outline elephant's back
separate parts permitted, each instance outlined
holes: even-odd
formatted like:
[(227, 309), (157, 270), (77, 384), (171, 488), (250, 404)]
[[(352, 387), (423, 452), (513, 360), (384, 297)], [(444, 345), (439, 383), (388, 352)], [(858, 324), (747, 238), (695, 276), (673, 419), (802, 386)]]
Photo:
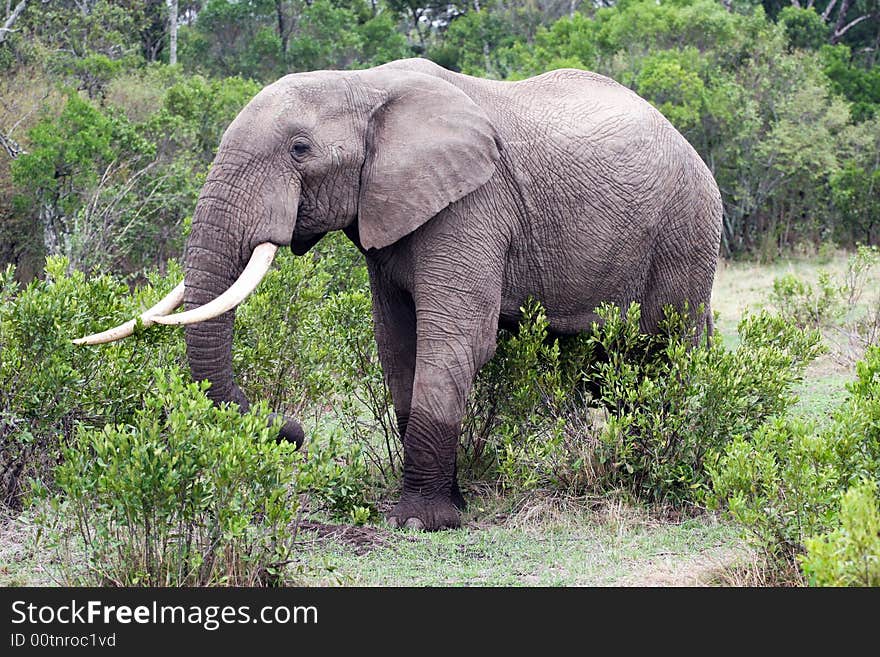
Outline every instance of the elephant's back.
[(709, 170), (692, 146), (658, 110), (630, 89), (601, 74), (579, 69), (558, 69), (524, 80), (512, 82), (483, 79), (452, 72), (424, 58), (395, 61), (384, 66), (404, 69), (439, 77), (460, 89), (486, 113), (499, 134), (506, 173), (513, 178), (528, 224), (537, 217), (556, 217), (565, 222), (567, 213), (576, 213), (584, 223), (598, 218), (612, 224), (619, 234), (650, 229), (672, 197), (715, 208), (720, 194)]
[[(684, 137), (653, 107), (630, 90), (602, 75), (566, 68), (519, 82), (500, 92), (510, 98), (508, 109), (499, 113), (504, 158), (522, 204), (522, 217), (510, 250), (505, 280), (511, 281), (502, 314), (515, 313), (524, 295), (538, 296), (545, 303), (552, 327), (563, 332), (580, 330), (594, 319), (592, 309), (604, 300), (624, 304), (634, 300), (642, 302), (651, 283), (652, 262), (673, 252), (687, 266), (709, 261), (717, 255), (720, 208), (718, 190), (706, 165)], [(576, 301), (565, 294), (570, 285), (584, 292)], [(711, 281), (711, 273), (697, 276)], [(525, 277), (521, 272), (538, 272)]]
[(554, 70), (520, 81), (502, 81), (479, 78), (451, 71), (427, 59), (413, 58), (391, 62), (380, 67), (407, 70), (441, 78), (460, 89), (485, 111), (505, 142), (535, 145), (557, 142), (564, 148), (571, 148), (571, 141), (588, 140), (594, 143), (607, 142), (615, 149), (644, 150), (647, 141), (655, 141), (658, 137), (674, 142), (691, 156), (688, 143), (660, 112), (630, 89), (603, 75), (586, 70), (567, 68)]
[(506, 114), (512, 124), (508, 130), (528, 134), (537, 134), (550, 141), (558, 141), (568, 148), (581, 144), (593, 147), (593, 156), (600, 157), (605, 153), (614, 161), (622, 155), (661, 151), (666, 155), (680, 155), (689, 158), (695, 154), (685, 139), (657, 109), (630, 89), (603, 75), (578, 69), (559, 69), (512, 84), (496, 91), (509, 99), (510, 109)]
[(582, 192), (589, 198), (590, 190), (605, 190), (604, 199), (623, 209), (637, 202), (639, 210), (628, 214), (645, 218), (654, 213), (644, 212), (654, 204), (659, 208), (674, 189), (716, 197), (717, 187), (703, 160), (687, 140), (656, 108), (626, 87), (603, 75), (576, 69), (560, 69), (491, 90), (498, 100), (487, 102), (487, 112), (494, 112), (493, 121), (498, 126), (504, 148), (504, 155), (532, 190), (543, 188), (555, 192), (558, 198), (567, 199)]

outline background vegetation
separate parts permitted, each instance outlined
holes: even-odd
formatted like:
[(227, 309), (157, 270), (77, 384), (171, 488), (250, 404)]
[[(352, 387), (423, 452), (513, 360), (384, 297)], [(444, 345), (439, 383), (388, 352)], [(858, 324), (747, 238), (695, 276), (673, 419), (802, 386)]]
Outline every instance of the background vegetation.
[[(553, 509), (613, 499), (684, 521), (713, 540), (729, 541), (737, 527), (770, 583), (877, 584), (880, 579), (880, 404), (880, 314), (874, 246), (880, 239), (880, 9), (876, 0), (791, 1), (637, 0), (606, 2), (495, 0), (433, 4), (410, 0), (145, 0), (6, 0), (0, 11), (0, 263), (8, 266), (0, 278), (0, 496), (17, 531), (29, 527), (53, 550), (55, 581), (109, 584), (268, 584), (334, 580), (328, 559), (346, 560), (345, 554), (304, 552), (299, 537), (311, 527), (374, 525), (398, 484), (402, 457), (372, 336), (366, 275), (358, 253), (338, 235), (324, 240), (305, 258), (286, 254), (236, 316), (235, 368), (249, 397), (267, 401), (248, 416), (210, 406), (188, 376), (179, 332), (149, 330), (113, 347), (73, 348), (68, 339), (124, 320), (166, 293), (180, 278), (178, 260), (196, 198), (225, 127), (261, 86), (290, 71), (367, 67), (400, 57), (422, 56), (468, 74), (514, 80), (566, 65), (606, 73), (654, 103), (692, 143), (718, 179), (724, 203), (723, 266), (765, 267), (741, 272), (744, 281), (772, 272), (765, 288), (748, 292), (728, 285), (713, 301), (721, 331), (714, 343), (692, 350), (686, 317), (669, 314), (663, 334), (653, 340), (637, 333), (638, 308), (601, 310), (606, 323), (569, 341), (550, 338), (540, 304), (529, 304), (519, 331), (502, 334), (498, 354), (478, 378), (463, 429), (459, 470), (480, 511), (498, 501), (551, 500)], [(269, 409), (304, 418), (311, 440), (306, 454), (275, 443), (263, 428)], [(720, 509), (725, 530), (706, 529), (706, 508)], [(169, 7), (176, 9), (178, 30), (171, 39)], [(767, 309), (733, 306), (745, 297)], [(512, 546), (527, 562), (536, 555)], [(793, 257), (797, 270), (778, 268)]]
[(725, 218), (723, 249), (725, 256), (753, 255), (769, 260), (790, 249), (814, 249), (828, 240), (844, 245), (877, 242), (880, 198), (880, 70), (875, 66), (880, 45), (880, 12), (876, 0), (763, 1), (739, 0), (623, 0), (619, 1), (497, 0), (426, 4), (420, 0), (176, 0), (178, 21), (176, 64), (169, 67), (168, 7), (164, 1), (95, 0), (5, 1), (9, 30), (0, 33), (0, 140), (6, 152), (0, 160), (0, 263), (16, 263), (21, 280), (40, 274), (44, 255), (65, 255), (76, 268), (100, 267), (129, 275), (178, 256), (184, 224), (223, 130), (240, 108), (262, 85), (286, 73), (323, 68), (360, 68), (402, 57), (422, 56), (468, 74), (515, 80), (562, 66), (586, 68), (611, 76), (653, 102), (691, 142), (709, 166), (723, 191)]

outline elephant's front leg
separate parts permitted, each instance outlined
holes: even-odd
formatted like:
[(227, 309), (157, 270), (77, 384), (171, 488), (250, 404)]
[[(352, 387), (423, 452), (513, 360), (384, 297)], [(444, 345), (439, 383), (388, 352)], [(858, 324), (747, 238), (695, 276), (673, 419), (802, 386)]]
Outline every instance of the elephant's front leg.
[(417, 331), (416, 362), (409, 417), (404, 438), (404, 479), (401, 499), (388, 517), (392, 525), (431, 530), (458, 527), (461, 522), (459, 508), (463, 503), (456, 479), (456, 458), (462, 419), (475, 374), (494, 352), (497, 332), (497, 303), (481, 294), (479, 299), (462, 298), (448, 304), (432, 298), (428, 304), (417, 304)]
[(405, 435), (410, 413), (416, 357), (416, 317), (413, 299), (409, 292), (401, 289), (382, 275), (378, 268), (368, 261), (368, 267), (372, 292), (372, 307), (375, 337), (384, 376), (392, 397), (399, 434), (401, 438)]

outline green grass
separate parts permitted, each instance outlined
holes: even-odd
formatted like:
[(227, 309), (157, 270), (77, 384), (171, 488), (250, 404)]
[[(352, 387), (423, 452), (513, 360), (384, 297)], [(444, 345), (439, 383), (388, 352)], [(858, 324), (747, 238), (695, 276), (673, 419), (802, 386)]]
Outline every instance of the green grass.
[(829, 357), (824, 357), (807, 370), (805, 382), (798, 388), (797, 393), (799, 398), (797, 403), (792, 410), (793, 414), (812, 419), (820, 423), (827, 421), (836, 407), (840, 405), (847, 397), (846, 384), (855, 378), (853, 374), (848, 368), (841, 367), (829, 362)]
[[(306, 585), (413, 586), (534, 586), (697, 585), (710, 583), (745, 552), (732, 528), (708, 514), (678, 522), (653, 518), (649, 513), (624, 507), (602, 509), (574, 508), (548, 513), (540, 503), (494, 525), (472, 519), (461, 529), (427, 534), (389, 531), (379, 527), (360, 531), (372, 535), (376, 545), (369, 545), (361, 535), (356, 542), (346, 538), (311, 539), (299, 557), (297, 582)], [(532, 513), (538, 517), (522, 519)]]

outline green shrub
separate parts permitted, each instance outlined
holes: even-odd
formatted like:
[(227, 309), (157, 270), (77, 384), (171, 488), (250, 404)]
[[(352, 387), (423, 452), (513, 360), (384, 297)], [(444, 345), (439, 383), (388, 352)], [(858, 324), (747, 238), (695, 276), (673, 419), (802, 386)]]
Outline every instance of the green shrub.
[(563, 349), (559, 340), (548, 338), (548, 321), (541, 305), (531, 300), (522, 309), (523, 315), (518, 332), (503, 331), (499, 338), (496, 354), (477, 376), (463, 423), (460, 467), (464, 475), (479, 478), (496, 477), (505, 487), (516, 490), (526, 490), (544, 486), (575, 491), (586, 487), (580, 483), (585, 472), (575, 465), (581, 447), (561, 414), (577, 409), (589, 414), (583, 383), (583, 368), (590, 358), (593, 347), (587, 339), (575, 338), (565, 341), (567, 348)]
[(820, 270), (816, 286), (791, 273), (774, 280), (773, 290), (768, 299), (781, 315), (797, 326), (822, 329), (825, 339), (835, 357), (843, 362), (856, 363), (864, 356), (866, 349), (880, 341), (880, 294), (863, 300), (872, 273), (880, 259), (880, 253), (875, 246), (859, 245), (856, 251), (849, 256), (846, 268), (842, 275), (834, 276), (825, 270)]
[(708, 347), (694, 348), (694, 332), (688, 315), (668, 310), (659, 336), (647, 336), (640, 331), (640, 309), (634, 304), (624, 313), (609, 304), (597, 310), (602, 321), (580, 336), (562, 341), (548, 336), (546, 316), (537, 305), (526, 306), (519, 334), (503, 336), (494, 358), (479, 376), (463, 433), (465, 465), (481, 464), (480, 472), (491, 472), (509, 489), (549, 488), (577, 493), (625, 490), (638, 499), (683, 504), (699, 501), (709, 485), (706, 466), (733, 436), (752, 434), (767, 418), (788, 408), (797, 399), (791, 392), (806, 366), (821, 350), (818, 332), (801, 332), (780, 318), (764, 313), (743, 319), (739, 328), (742, 344), (737, 351), (728, 351), (718, 339)]
[(370, 498), (372, 478), (362, 443), (350, 442), (336, 431), (330, 433), (325, 440), (310, 442), (306, 459), (301, 463), (297, 478), (299, 489), (309, 495), (309, 510), (323, 510), (333, 516), (355, 524), (363, 524), (376, 515), (375, 505)]
[[(61, 447), (74, 439), (80, 423), (86, 431), (120, 423), (131, 424), (155, 385), (156, 365), (161, 363), (164, 374), (188, 378), (182, 331), (155, 326), (117, 343), (87, 347), (72, 345), (72, 338), (106, 329), (134, 316), (163, 296), (183, 275), (172, 262), (167, 277), (148, 273), (149, 284), (132, 290), (111, 276), (86, 277), (82, 272), (69, 272), (64, 258), (48, 259), (45, 280), (35, 280), (23, 289), (15, 282), (12, 268), (0, 275), (0, 502), (18, 508), (29, 478), (53, 490), (53, 468), (62, 460)], [(372, 407), (359, 404), (358, 397), (369, 399), (364, 389), (383, 390), (383, 378), (375, 355), (364, 271), (339, 273), (344, 266), (352, 267), (349, 252), (330, 241), (311, 257), (279, 256), (279, 264), (237, 314), (233, 361), (249, 399), (266, 401), (271, 410), (307, 419), (312, 414), (327, 415), (332, 407), (340, 424), (350, 429), (354, 440), (339, 441), (338, 428), (315, 422), (302, 489), (318, 491), (311, 503), (344, 518), (373, 507), (368, 499), (373, 490), (375, 469), (363, 465), (377, 436), (372, 412), (387, 420), (389, 411), (384, 395)]]
[(797, 326), (814, 328), (826, 325), (838, 318), (844, 310), (841, 304), (840, 289), (827, 271), (820, 271), (816, 287), (793, 274), (786, 274), (774, 280), (770, 301), (780, 312)]
[(851, 395), (835, 412), (831, 423), (822, 430), (800, 419), (778, 417), (767, 423), (751, 436), (740, 436), (723, 449), (716, 465), (710, 469), (715, 504), (724, 507), (742, 527), (754, 545), (765, 552), (771, 560), (793, 562), (804, 552), (807, 538), (835, 529), (841, 497), (847, 489), (862, 480), (877, 481), (880, 477), (880, 348), (873, 347), (858, 368), (856, 381), (848, 387)]
[(323, 258), (295, 257), (289, 253), (278, 253), (277, 265), (268, 273), (254, 293), (237, 309), (233, 355), (233, 365), (241, 386), (249, 399), (264, 399), (276, 412), (283, 412), (293, 417), (301, 417), (320, 396), (321, 390), (311, 369), (318, 338), (309, 329), (309, 317), (319, 309), (328, 295), (331, 278), (328, 264)]
[(153, 387), (153, 364), (162, 363), (178, 367), (183, 361), (183, 343), (178, 332), (147, 330), (117, 344), (81, 348), (70, 343), (72, 338), (99, 331), (132, 317), (168, 293), (181, 274), (174, 266), (168, 279), (152, 276), (149, 284), (132, 291), (112, 277), (98, 276), (87, 280), (82, 272), (67, 273), (68, 263), (64, 258), (48, 258), (44, 280), (35, 280), (22, 290), (15, 281), (11, 267), (0, 275), (0, 464), (1, 502), (18, 507), (23, 484), (31, 476), (51, 483), (51, 469), (59, 459), (58, 436), (70, 437), (80, 422), (91, 428), (131, 420), (145, 393)]
[[(301, 412), (326, 406), (350, 381), (327, 386), (313, 371), (328, 344), (310, 321), (303, 321), (306, 309), (341, 308), (341, 314), (364, 313), (370, 338), (368, 306), (350, 301), (337, 269), (349, 257), (332, 244), (313, 258), (279, 258), (280, 265), (238, 315), (234, 359), (252, 400), (263, 399), (248, 416), (212, 407), (200, 388), (189, 386), (181, 331), (154, 326), (118, 343), (91, 347), (73, 346), (71, 338), (105, 329), (134, 316), (163, 296), (183, 275), (172, 262), (168, 278), (148, 273), (149, 284), (133, 290), (112, 277), (69, 273), (65, 258), (49, 258), (45, 278), (20, 288), (10, 267), (0, 278), (0, 462), (5, 503), (19, 508), (28, 479), (52, 501), (54, 511), (39, 519), (43, 535), (59, 535), (51, 529), (67, 517), (74, 518), (84, 545), (61, 557), (63, 575), (75, 581), (138, 584), (268, 583), (279, 579), (293, 541), (292, 513), (321, 511), (360, 524), (374, 516), (372, 478), (361, 446), (322, 428), (311, 437), (307, 453), (294, 455), (266, 440), (266, 409)], [(73, 574), (83, 549), (90, 572)], [(348, 346), (341, 341), (335, 358), (342, 359)], [(353, 371), (340, 374), (358, 381)], [(344, 289), (331, 294), (330, 285)]]
[(70, 445), (63, 449), (64, 459), (55, 475), (79, 529), (92, 579), (100, 584), (162, 586), (226, 584), (247, 585), (275, 582), (292, 550), (292, 526), (298, 504), (292, 477), (300, 458), (291, 444), (275, 441), (277, 427), (267, 427), (268, 408), (264, 403), (256, 404), (252, 412), (242, 416), (236, 407), (215, 408), (204, 394), (207, 385), (185, 384), (178, 374), (155, 373), (155, 393), (144, 398), (144, 408), (136, 413), (131, 424), (107, 424), (102, 430), (80, 427)]
[[(706, 465), (711, 465), (717, 451), (736, 435), (750, 435), (770, 416), (783, 412), (797, 400), (791, 389), (802, 379), (804, 368), (821, 352), (820, 337), (816, 332), (800, 332), (780, 318), (764, 313), (743, 318), (738, 328), (741, 344), (736, 351), (727, 350), (719, 339), (706, 348), (691, 348), (693, 337), (687, 316), (668, 311), (661, 336), (651, 341), (654, 356), (641, 360), (628, 355), (640, 353), (628, 346), (637, 344), (634, 331), (639, 316), (633, 312), (626, 323), (611, 322), (609, 313), (596, 338), (608, 350), (609, 360), (597, 364), (594, 375), (601, 391), (601, 400), (611, 412), (601, 435), (599, 461), (607, 465), (605, 487), (624, 487), (640, 498), (679, 504), (700, 500), (709, 485)], [(620, 349), (620, 336), (624, 336), (624, 349)]]
[(803, 550), (803, 538), (825, 530), (833, 520), (840, 486), (840, 472), (833, 442), (827, 435), (817, 435), (814, 425), (803, 420), (777, 418), (763, 426), (752, 437), (738, 437), (725, 448), (716, 468), (711, 470), (714, 493), (724, 504), (733, 518), (745, 528), (752, 543), (759, 548), (773, 561), (790, 561)]
[(839, 514), (839, 526), (827, 534), (806, 540), (806, 555), (801, 557), (801, 565), (810, 584), (816, 586), (880, 586), (880, 499), (875, 481), (865, 481), (845, 492), (841, 500)]

